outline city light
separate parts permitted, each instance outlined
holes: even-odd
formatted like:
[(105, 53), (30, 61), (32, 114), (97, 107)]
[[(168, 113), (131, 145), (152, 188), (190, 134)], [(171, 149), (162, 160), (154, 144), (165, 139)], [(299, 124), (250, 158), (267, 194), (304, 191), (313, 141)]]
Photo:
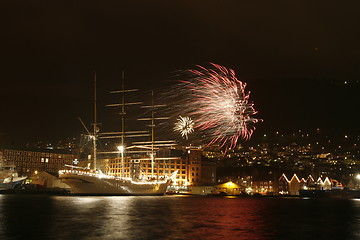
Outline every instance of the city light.
[(233, 184), (231, 181), (227, 183), (228, 187), (233, 187), (234, 186), (234, 182)]
[(124, 146), (120, 145), (118, 146), (117, 147), (118, 151), (121, 153), (125, 152), (124, 151)]

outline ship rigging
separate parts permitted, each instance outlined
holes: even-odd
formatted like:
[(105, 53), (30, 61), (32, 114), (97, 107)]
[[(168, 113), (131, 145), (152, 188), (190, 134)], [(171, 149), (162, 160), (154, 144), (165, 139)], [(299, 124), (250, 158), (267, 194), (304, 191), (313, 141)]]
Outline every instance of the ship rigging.
[[(130, 92), (137, 91), (137, 89), (125, 90), (124, 85), (124, 74), (122, 74), (122, 90), (110, 92), (113, 93), (121, 93), (121, 103), (106, 105), (110, 107), (121, 106), (121, 132), (116, 132), (104, 133), (100, 134), (97, 119), (97, 107), (96, 84), (96, 73), (94, 76), (94, 118), (92, 139), (93, 145), (93, 168), (80, 168), (82, 167), (66, 166), (71, 169), (59, 170), (59, 176), (62, 181), (68, 184), (71, 188), (73, 194), (92, 195), (163, 195), (170, 183), (172, 178), (176, 175), (176, 171), (171, 174), (160, 179), (154, 175), (155, 148), (159, 142), (156, 142), (154, 136), (155, 119), (162, 119), (154, 117), (154, 111), (155, 107), (152, 93), (152, 115), (150, 119), (139, 119), (142, 120), (151, 120), (151, 143), (141, 141), (142, 145), (125, 146), (125, 137), (131, 137), (150, 136), (148, 132), (144, 131), (125, 131), (125, 106), (130, 105), (141, 104), (140, 102), (134, 103), (125, 103), (125, 93)], [(97, 140), (101, 138), (113, 139), (120, 138), (121, 144), (115, 153), (121, 153), (121, 169), (120, 176), (105, 174), (98, 168), (97, 160)], [(151, 176), (137, 178), (138, 174), (129, 173), (131, 174), (126, 178), (124, 168), (124, 159), (127, 149), (134, 153), (148, 153), (150, 149), (151, 171)], [(164, 141), (159, 143), (164, 145), (164, 143), (173, 144), (168, 141)], [(86, 130), (90, 134), (84, 123), (81, 121)], [(141, 158), (142, 161), (150, 160), (147, 158)], [(139, 152), (134, 147), (141, 149)], [(148, 106), (144, 106), (146, 109)]]

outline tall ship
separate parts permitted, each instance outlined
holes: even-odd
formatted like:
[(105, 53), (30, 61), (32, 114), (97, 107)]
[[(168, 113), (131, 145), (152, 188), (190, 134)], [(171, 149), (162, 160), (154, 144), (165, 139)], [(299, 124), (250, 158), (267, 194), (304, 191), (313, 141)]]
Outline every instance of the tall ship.
[(62, 181), (71, 187), (71, 193), (77, 195), (151, 195), (164, 195), (171, 181), (171, 177), (160, 179), (152, 179), (148, 180), (122, 177), (111, 176), (103, 173), (99, 170), (69, 166), (70, 169), (59, 170), (59, 176)]
[[(152, 117), (148, 119), (138, 119), (141, 120), (148, 120), (152, 121), (150, 126), (152, 127), (151, 134), (148, 134), (152, 139), (144, 145), (135, 147), (143, 150), (138, 153), (147, 154), (147, 157), (132, 159), (123, 155), (134, 151), (134, 146), (125, 147), (124, 139), (132, 134), (138, 136), (141, 131), (125, 132), (125, 105), (131, 105), (135, 103), (125, 103), (124, 96), (126, 92), (133, 91), (124, 89), (124, 73), (122, 76), (122, 90), (110, 93), (119, 93), (123, 96), (120, 104), (112, 104), (107, 106), (120, 106), (122, 119), (121, 132), (116, 132), (120, 135), (117, 136), (121, 141), (117, 152), (111, 152), (121, 155), (120, 170), (119, 174), (103, 173), (97, 166), (97, 141), (100, 137), (97, 120), (96, 85), (96, 73), (94, 76), (94, 120), (92, 134), (86, 127), (84, 123), (80, 120), (92, 140), (93, 149), (92, 158), (92, 163), (85, 167), (66, 165), (65, 168), (59, 171), (59, 179), (71, 187), (71, 194), (78, 195), (164, 195), (173, 178), (177, 173), (176, 171), (168, 176), (155, 174), (154, 168), (156, 144), (154, 137), (154, 110), (155, 106), (152, 101)], [(150, 175), (145, 174), (141, 174), (140, 161), (146, 161), (151, 163), (152, 169)], [(127, 169), (127, 174), (125, 174), (125, 160), (127, 165), (131, 164), (131, 170)]]

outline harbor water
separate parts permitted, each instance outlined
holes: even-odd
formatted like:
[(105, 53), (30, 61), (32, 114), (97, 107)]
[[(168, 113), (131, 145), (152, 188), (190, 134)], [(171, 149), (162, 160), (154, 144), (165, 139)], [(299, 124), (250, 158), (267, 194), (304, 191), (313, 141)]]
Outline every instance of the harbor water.
[(141, 197), (137, 196), (95, 197), (55, 196), (33, 195), (0, 195), (0, 240), (21, 239), (137, 239), (246, 239), (252, 240), (271, 239), (360, 239), (360, 200), (352, 199), (315, 199), (293, 198), (264, 198), (180, 196)]

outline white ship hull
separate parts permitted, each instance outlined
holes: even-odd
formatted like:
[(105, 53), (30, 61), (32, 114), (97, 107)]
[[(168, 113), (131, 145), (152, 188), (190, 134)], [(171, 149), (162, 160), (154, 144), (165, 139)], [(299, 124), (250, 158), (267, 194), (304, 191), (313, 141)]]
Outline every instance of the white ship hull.
[(78, 195), (164, 195), (172, 179), (168, 179), (160, 181), (135, 181), (131, 179), (125, 179), (106, 176), (90, 175), (77, 174), (77, 173), (69, 171), (68, 172), (60, 172), (59, 177), (61, 181), (65, 183), (71, 187), (71, 194)]

